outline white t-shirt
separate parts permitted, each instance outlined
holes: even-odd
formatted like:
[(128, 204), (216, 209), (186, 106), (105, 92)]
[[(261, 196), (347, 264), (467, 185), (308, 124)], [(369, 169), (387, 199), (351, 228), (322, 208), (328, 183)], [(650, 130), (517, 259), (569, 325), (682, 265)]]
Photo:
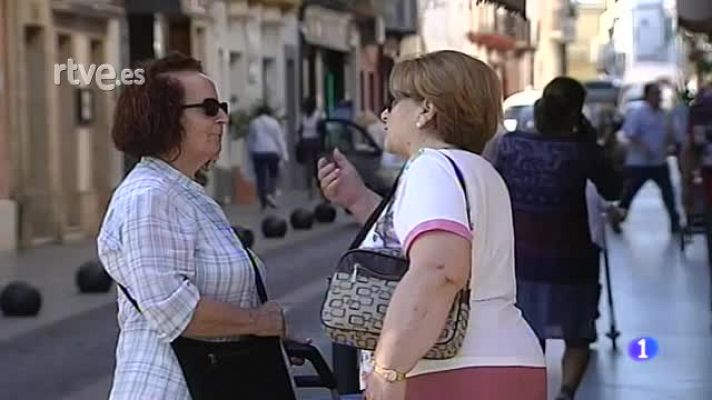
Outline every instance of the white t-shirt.
[(321, 120), (321, 116), (319, 112), (315, 112), (310, 116), (306, 116), (306, 115), (302, 117), (302, 131), (301, 136), (305, 139), (315, 139), (319, 138), (318, 125), (319, 121)]
[(271, 116), (263, 114), (252, 120), (249, 125), (248, 130), (247, 146), (250, 153), (274, 153), (279, 154), (282, 160), (289, 161), (289, 155), (286, 144), (284, 133), (278, 120)]
[[(387, 207), (362, 244), (361, 248), (401, 248), (405, 253), (420, 234), (434, 230), (445, 230), (472, 240), (471, 293), (471, 310), (465, 342), (455, 358), (444, 360), (421, 360), (407, 376), (413, 376), (426, 373), (477, 366), (512, 366), (545, 367), (545, 361), (537, 338), (516, 307), (516, 292), (513, 221), (509, 193), (503, 180), (489, 162), (476, 154), (460, 150), (440, 150), (426, 149), (413, 156), (407, 163), (394, 198), (392, 208)], [(473, 230), (469, 227), (464, 193), (455, 171), (445, 154), (457, 164), (464, 177), (470, 205)], [(371, 352), (362, 352), (362, 372), (371, 370)]]

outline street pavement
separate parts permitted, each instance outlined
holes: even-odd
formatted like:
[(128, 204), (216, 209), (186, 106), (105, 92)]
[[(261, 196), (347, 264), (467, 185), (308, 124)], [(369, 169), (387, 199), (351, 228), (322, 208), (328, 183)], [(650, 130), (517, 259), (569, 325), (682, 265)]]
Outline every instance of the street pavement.
[[(0, 399), (99, 399), (107, 397), (114, 360), (114, 349), (118, 332), (116, 320), (116, 307), (113, 300), (109, 303), (68, 318), (0, 342)], [(320, 347), (326, 347), (326, 340), (318, 323), (318, 305), (325, 290), (329, 273), (333, 268), (332, 262), (349, 243), (357, 228), (352, 224), (343, 224), (312, 237), (307, 246), (302, 242), (281, 247), (263, 256), (267, 270), (267, 284), (270, 296), (279, 301), (286, 309), (286, 315), (292, 334), (297, 337), (318, 339)], [(21, 321), (4, 318), (3, 325)]]
[[(710, 319), (710, 277), (703, 237), (696, 236), (684, 253), (680, 252), (677, 237), (668, 234), (668, 223), (657, 188), (647, 185), (637, 197), (622, 235), (614, 236), (609, 232), (612, 280), (618, 327), (622, 333), (618, 341), (619, 350), (615, 353), (605, 333), (608, 329), (609, 312), (603, 295), (601, 303), (601, 317), (598, 322), (599, 340), (594, 346), (594, 354), (577, 400), (712, 400), (712, 339)], [(110, 293), (111, 300), (64, 318), (10, 335), (3, 332), (24, 321), (0, 317), (0, 399), (61, 399), (84, 400), (106, 398), (111, 381), (117, 331), (113, 298)], [(336, 260), (356, 232), (354, 224), (344, 222), (305, 236), (295, 233), (293, 241), (261, 253), (269, 269), (268, 284), (271, 295), (287, 307), (290, 326), (295, 335), (312, 338), (330, 362), (330, 346), (320, 326), (318, 312), (328, 276)], [(554, 396), (560, 383), (561, 373), (559, 364), (563, 346), (559, 341), (549, 341), (547, 358), (550, 398)], [(628, 354), (628, 344), (642, 336), (653, 338), (659, 343), (659, 354), (648, 361), (634, 361)], [(64, 253), (60, 250), (35, 253), (37, 259), (68, 262), (76, 251), (70, 248)], [(322, 389), (299, 390), (300, 399), (317, 400), (329, 395)], [(95, 300), (85, 296), (70, 305), (77, 307)], [(52, 309), (52, 304), (44, 304), (43, 314)]]

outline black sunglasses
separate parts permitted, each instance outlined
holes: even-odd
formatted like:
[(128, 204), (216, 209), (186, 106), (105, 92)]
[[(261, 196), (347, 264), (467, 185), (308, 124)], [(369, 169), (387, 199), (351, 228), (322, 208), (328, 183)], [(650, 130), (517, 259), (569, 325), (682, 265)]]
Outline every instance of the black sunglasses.
[(228, 115), (228, 102), (220, 102), (213, 98), (206, 98), (200, 103), (182, 105), (182, 109), (191, 108), (202, 108), (206, 116), (210, 117), (214, 117), (218, 115), (220, 108)]
[(397, 101), (393, 96), (389, 95), (383, 106), (379, 115), (383, 114), (382, 113), (387, 111), (389, 113), (391, 112)]
[(389, 94), (383, 109), (382, 111), (387, 111), (390, 113), (399, 101), (405, 98), (410, 98), (412, 97), (404, 94), (400, 94), (396, 97), (391, 94)]

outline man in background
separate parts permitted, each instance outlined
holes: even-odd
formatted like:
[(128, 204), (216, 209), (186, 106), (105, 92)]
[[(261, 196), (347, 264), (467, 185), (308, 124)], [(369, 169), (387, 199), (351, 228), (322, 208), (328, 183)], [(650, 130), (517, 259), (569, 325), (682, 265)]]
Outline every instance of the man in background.
[(627, 183), (619, 207), (623, 211), (624, 219), (638, 190), (649, 180), (653, 180), (661, 190), (664, 203), (670, 218), (670, 231), (676, 233), (680, 231), (679, 215), (676, 208), (675, 201), (667, 159), (670, 146), (675, 143), (675, 139), (669, 118), (661, 107), (661, 91), (656, 83), (647, 83), (644, 89), (645, 104), (631, 111), (622, 128), (625, 136), (629, 143), (626, 159)]

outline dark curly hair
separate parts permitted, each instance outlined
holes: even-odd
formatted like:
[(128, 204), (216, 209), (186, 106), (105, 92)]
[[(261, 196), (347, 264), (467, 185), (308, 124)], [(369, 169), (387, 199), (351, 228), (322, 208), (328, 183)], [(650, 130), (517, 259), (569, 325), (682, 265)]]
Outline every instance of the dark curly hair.
[(117, 149), (137, 159), (146, 156), (159, 156), (180, 148), (185, 133), (180, 121), (184, 92), (183, 84), (167, 73), (190, 71), (203, 73), (201, 62), (193, 58), (174, 52), (163, 58), (146, 62), (138, 66), (144, 70), (145, 84), (125, 86), (120, 94), (115, 108), (112, 138)]

